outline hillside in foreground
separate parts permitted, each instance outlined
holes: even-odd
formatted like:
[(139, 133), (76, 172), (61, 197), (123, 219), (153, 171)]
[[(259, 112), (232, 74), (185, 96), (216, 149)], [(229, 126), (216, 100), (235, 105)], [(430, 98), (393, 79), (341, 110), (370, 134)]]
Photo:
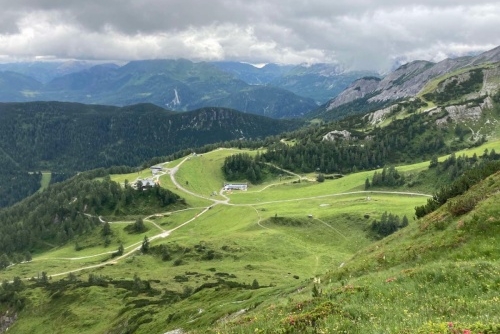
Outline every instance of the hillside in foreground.
[[(500, 329), (498, 294), (500, 266), (498, 249), (500, 226), (500, 173), (497, 172), (472, 188), (464, 194), (452, 199), (437, 211), (413, 223), (396, 233), (364, 248), (349, 259), (326, 273), (289, 293), (286, 301), (282, 299), (270, 301), (245, 315), (217, 327), (216, 331), (245, 333), (350, 332), (375, 333), (498, 333)], [(467, 205), (472, 200), (475, 204), (474, 208), (456, 210)]]
[[(92, 198), (72, 193), (71, 188), (56, 193), (54, 208), (60, 223), (72, 222), (73, 214), (81, 227), (88, 219), (94, 226), (66, 241), (40, 235), (44, 247), (28, 249), (32, 260), (11, 266), (0, 272), (1, 278), (12, 282), (1, 287), (2, 313), (13, 322), (8, 332), (23, 333), (42, 329), (63, 333), (180, 332), (267, 333), (322, 332), (438, 332), (451, 321), (456, 327), (478, 331), (499, 324), (497, 304), (498, 274), (498, 194), (500, 174), (493, 175), (449, 203), (461, 203), (462, 198), (475, 198), (475, 208), (459, 216), (452, 214), (447, 205), (419, 220), (413, 218), (414, 206), (425, 205), (430, 195), (396, 189), (364, 191), (365, 179), (373, 176), (373, 171), (356, 173), (335, 180), (315, 181), (311, 175), (299, 175), (285, 171), (268, 174), (260, 184), (250, 185), (247, 191), (219, 192), (225, 177), (221, 168), (229, 155), (244, 153), (254, 157), (259, 151), (222, 149), (199, 155), (191, 155), (161, 165), (163, 170), (154, 177), (150, 170), (87, 180), (85, 185), (74, 186), (75, 190), (96, 189)], [(162, 207), (148, 200), (120, 195), (117, 186), (126, 189), (138, 179), (155, 179), (160, 186), (183, 198), (181, 205)], [(379, 241), (369, 231), (373, 220), (383, 220), (384, 212), (408, 218), (408, 226)], [(404, 168), (406, 172), (422, 170), (422, 163)], [(88, 211), (91, 203), (101, 203), (99, 211)], [(47, 226), (56, 222), (48, 211)], [(73, 180), (67, 180), (63, 185), (70, 188)], [(107, 185), (111, 194), (101, 189)], [(98, 309), (102, 316), (94, 317)], [(65, 326), (55, 325), (62, 320)]]

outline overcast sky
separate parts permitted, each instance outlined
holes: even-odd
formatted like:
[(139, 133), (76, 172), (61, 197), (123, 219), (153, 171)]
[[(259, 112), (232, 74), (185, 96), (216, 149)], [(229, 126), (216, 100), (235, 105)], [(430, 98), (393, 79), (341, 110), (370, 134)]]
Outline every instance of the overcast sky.
[(281, 63), (294, 63), (337, 62), (353, 69), (387, 70), (397, 60), (401, 62), (418, 59), (438, 61), (447, 57), (488, 50), (500, 45), (500, 2), (477, 0), (383, 0), (377, 1), (359, 0), (0, 0), (0, 61), (4, 62), (16, 59), (53, 59), (114, 60), (123, 61), (160, 58), (187, 58), (195, 61), (206, 60), (235, 60), (256, 63), (276, 62)]

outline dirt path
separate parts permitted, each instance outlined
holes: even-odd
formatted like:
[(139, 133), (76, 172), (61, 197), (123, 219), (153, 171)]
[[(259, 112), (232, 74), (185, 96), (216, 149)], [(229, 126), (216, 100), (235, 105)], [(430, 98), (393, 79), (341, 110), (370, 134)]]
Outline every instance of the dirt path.
[[(75, 269), (59, 273), (53, 274), (48, 275), (54, 277), (62, 276), (67, 275), (71, 273), (79, 272), (84, 270), (97, 268), (116, 264), (121, 260), (128, 257), (141, 249), (142, 245), (142, 241), (141, 241), (127, 247), (128, 248), (133, 248), (120, 256), (98, 264), (82, 267)], [(180, 225), (172, 229), (158, 234), (148, 238), (150, 242), (160, 238), (164, 238), (170, 235), (170, 233), (186, 225), (195, 220), (205, 213), (210, 209), (208, 207), (194, 217)], [(108, 254), (108, 253), (99, 254), (99, 255)]]
[(227, 203), (228, 205), (239, 206), (249, 206), (270, 204), (279, 203), (299, 201), (303, 201), (307, 200), (324, 198), (342, 196), (346, 195), (359, 194), (390, 194), (412, 196), (420, 196), (432, 198), (432, 195), (417, 193), (406, 192), (386, 191), (355, 191), (351, 192), (346, 192), (331, 194), (299, 198), (292, 199), (271, 201), (255, 203), (245, 204), (237, 204)]
[(316, 220), (327, 226), (333, 230), (338, 234), (343, 237), (343, 238), (347, 240), (347, 238), (344, 234), (343, 235), (340, 231), (329, 224), (318, 218), (315, 218), (315, 220)]
[[(219, 200), (206, 197), (186, 189), (175, 180), (175, 175), (184, 162), (188, 160), (187, 156), (176, 167), (168, 168), (154, 176), (155, 181), (158, 181), (161, 176), (169, 174), (172, 182), (180, 191), (189, 194), (193, 196), (211, 201), (213, 204), (207, 207), (193, 208), (189, 208), (170, 212), (153, 214), (144, 218), (144, 220), (154, 225), (161, 232), (147, 238), (150, 242), (158, 239), (167, 237), (176, 230), (194, 221), (211, 209), (215, 205), (225, 205), (246, 207), (250, 206), (256, 211), (258, 218), (257, 225), (264, 229), (271, 229), (261, 224), (262, 218), (259, 211), (255, 206), (268, 204), (290, 202), (332, 197), (356, 194), (390, 194), (410, 196), (417, 196), (432, 197), (431, 195), (408, 192), (386, 191), (357, 191), (315, 196), (300, 198), (245, 204), (236, 204), (230, 203), (230, 198), (224, 195), (221, 189), (220, 194), (225, 200)], [(164, 229), (151, 219), (156, 216), (170, 214), (177, 212), (190, 210), (201, 209), (202, 211), (178, 226), (169, 230)], [(141, 249), (143, 240), (141, 240), (125, 248), (126, 252), (121, 255), (98, 264), (90, 265), (50, 275), (54, 277), (61, 276), (90, 269), (98, 268), (110, 265), (113, 265), (135, 253)], [(69, 260), (69, 261), (86, 259), (109, 255), (116, 251), (110, 251), (87, 256), (68, 258), (41, 258), (35, 259), (35, 261), (52, 260)], [(333, 230), (347, 240), (346, 236), (329, 224), (317, 218), (314, 218), (328, 227)], [(272, 166), (289, 174), (304, 180), (300, 175), (286, 170), (270, 164)], [(261, 191), (278, 184), (274, 184), (266, 186)], [(103, 218), (99, 216), (101, 223), (106, 222)]]

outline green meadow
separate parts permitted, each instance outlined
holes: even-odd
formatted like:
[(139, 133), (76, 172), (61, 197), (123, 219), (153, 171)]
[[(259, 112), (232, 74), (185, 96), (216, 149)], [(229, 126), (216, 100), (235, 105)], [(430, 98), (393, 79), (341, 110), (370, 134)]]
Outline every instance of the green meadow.
[[(57, 293), (39, 288), (27, 290), (33, 303), (25, 305), (29, 320), (21, 320), (11, 329), (12, 333), (30, 332), (37, 328), (60, 333), (93, 333), (128, 328), (141, 333), (164, 332), (180, 328), (196, 331), (200, 328), (213, 328), (215, 332), (268, 333), (277, 325), (287, 329), (286, 316), (300, 314), (294, 305), (304, 303), (314, 315), (323, 304), (336, 298), (325, 299), (326, 294), (321, 294), (321, 298), (310, 301), (312, 282), (324, 282), (321, 286), (325, 293), (347, 299), (350, 309), (341, 311), (357, 319), (341, 316), (321, 317), (321, 328), (335, 328), (349, 332), (349, 328), (362, 328), (368, 332), (392, 332), (415, 326), (421, 326), (426, 316), (415, 316), (422, 307), (416, 299), (418, 284), (405, 278), (400, 265), (410, 257), (438, 257), (438, 253), (426, 252), (431, 246), (423, 243), (416, 247), (414, 241), (422, 227), (421, 222), (413, 220), (414, 207), (426, 203), (428, 195), (413, 189), (384, 189), (364, 192), (364, 183), (375, 171), (361, 172), (321, 183), (292, 176), (276, 177), (256, 186), (250, 185), (248, 191), (225, 193), (229, 200), (218, 194), (225, 180), (221, 170), (225, 157), (239, 152), (256, 153), (252, 151), (222, 149), (199, 155), (187, 157), (166, 164), (167, 173), (160, 177), (160, 185), (185, 198), (188, 208), (176, 211), (154, 212), (142, 217), (147, 230), (141, 233), (130, 233), (124, 229), (135, 220), (107, 216), (112, 232), (107, 246), (99, 228), (63, 246), (41, 254), (34, 254), (31, 262), (12, 266), (0, 272), (0, 279), (39, 277), (43, 271), (50, 277), (49, 282), (60, 287)], [(369, 232), (369, 226), (374, 219), (379, 219), (384, 212), (408, 217), (410, 223), (408, 227), (380, 241), (375, 240)], [(125, 254), (142, 245), (146, 237), (149, 241), (149, 252), (136, 251), (115, 259), (112, 255), (122, 243)], [(147, 177), (151, 171), (145, 170), (138, 173), (111, 176), (118, 182)], [(406, 173), (416, 173), (427, 168), (429, 163), (423, 162), (397, 168)], [(386, 280), (393, 276), (398, 277), (394, 291), (383, 290)], [(401, 314), (390, 321), (384, 317), (382, 307), (394, 313), (399, 306)], [(468, 154), (498, 147), (498, 142), (490, 142), (477, 149), (469, 150)], [(438, 240), (446, 247), (456, 242), (456, 238), (443, 235)], [(408, 306), (397, 300), (404, 288), (410, 301)], [(415, 272), (425, 276), (437, 269), (431, 266)], [(107, 305), (100, 317), (92, 317), (99, 308), (95, 305)], [(48, 324), (62, 320), (68, 325), (57, 328)], [(178, 167), (174, 177), (181, 187), (176, 187), (171, 178), (173, 167)], [(438, 287), (428, 291), (439, 295)], [(364, 297), (368, 302), (364, 307), (360, 303)], [(378, 300), (384, 301), (384, 306), (376, 306)], [(362, 291), (368, 291), (368, 297), (357, 292)], [(57, 299), (57, 307), (49, 307)], [(99, 282), (90, 284), (91, 277)]]

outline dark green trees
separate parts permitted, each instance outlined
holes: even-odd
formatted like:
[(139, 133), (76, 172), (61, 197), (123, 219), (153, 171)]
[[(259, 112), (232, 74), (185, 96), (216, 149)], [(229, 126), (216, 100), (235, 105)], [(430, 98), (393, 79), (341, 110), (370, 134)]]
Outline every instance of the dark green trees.
[(243, 153), (227, 157), (224, 162), (222, 169), (227, 181), (243, 180), (245, 179), (252, 183), (257, 183), (261, 181), (263, 177), (261, 166), (257, 163), (256, 159), (252, 158), (249, 154)]
[[(384, 167), (381, 173), (375, 172), (372, 179), (371, 186), (382, 186), (391, 187), (400, 186), (405, 183), (405, 179), (403, 174), (399, 173), (395, 167), (392, 166), (388, 167)], [(365, 180), (365, 189), (367, 184)]]
[(77, 236), (90, 232), (96, 228), (102, 227), (101, 233), (105, 239), (111, 232), (109, 225), (100, 221), (98, 215), (141, 214), (145, 212), (157, 212), (172, 204), (184, 205), (180, 197), (165, 189), (158, 187), (153, 187), (143, 190), (136, 190), (130, 187), (123, 188), (117, 183), (111, 181), (104, 170), (96, 170), (90, 172), (86, 172), (66, 181), (49, 186), (43, 193), (37, 194), (12, 207), (0, 210), (0, 254), (5, 253), (12, 259), (19, 255), (21, 262), (25, 258), (24, 254), (35, 248), (48, 243), (63, 244), (72, 240)]
[(127, 229), (133, 233), (141, 233), (146, 231), (147, 229), (142, 218), (139, 218), (132, 224), (130, 229)]
[(384, 237), (389, 235), (397, 231), (398, 229), (406, 227), (408, 224), (408, 220), (405, 214), (401, 221), (399, 217), (390, 213), (384, 212), (381, 217), (380, 221), (374, 220), (370, 226), (371, 231), (375, 233), (378, 237)]
[(150, 249), (150, 245), (149, 240), (147, 236), (144, 236), (143, 242), (141, 248), (142, 253), (148, 253), (149, 249)]

